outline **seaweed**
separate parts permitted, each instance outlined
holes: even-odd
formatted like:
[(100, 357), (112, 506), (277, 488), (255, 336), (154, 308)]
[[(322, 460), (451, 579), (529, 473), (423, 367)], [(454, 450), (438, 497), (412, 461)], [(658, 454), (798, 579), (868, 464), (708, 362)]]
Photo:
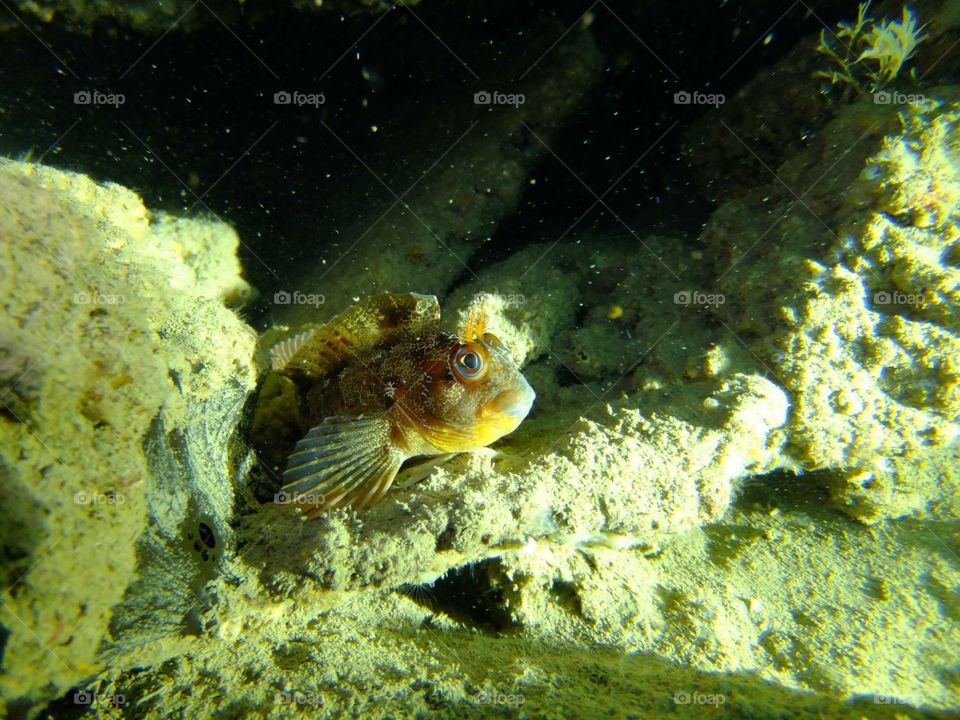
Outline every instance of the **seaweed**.
[(817, 51), (826, 56), (835, 67), (815, 72), (814, 77), (828, 79), (830, 87), (840, 86), (842, 95), (849, 95), (851, 89), (860, 97), (880, 92), (897, 78), (904, 66), (913, 56), (919, 44), (927, 38), (911, 8), (905, 5), (900, 20), (878, 19), (868, 16), (870, 2), (859, 4), (857, 19), (852, 22), (839, 22), (831, 40), (826, 29), (821, 31)]

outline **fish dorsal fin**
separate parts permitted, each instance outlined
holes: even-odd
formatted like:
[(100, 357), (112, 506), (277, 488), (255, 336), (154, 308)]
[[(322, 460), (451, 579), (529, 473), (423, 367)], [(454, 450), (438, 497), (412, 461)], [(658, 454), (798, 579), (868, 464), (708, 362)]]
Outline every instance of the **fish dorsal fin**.
[(291, 359), (316, 332), (315, 328), (303, 332), (295, 336), (285, 339), (274, 346), (270, 351), (271, 370), (281, 370), (288, 365)]
[(485, 294), (477, 294), (468, 309), (467, 314), (458, 332), (460, 339), (467, 342), (474, 341), (483, 335), (487, 324), (488, 312), (486, 305), (486, 298)]
[(437, 332), (439, 328), (440, 309), (437, 297), (428, 295), (384, 293), (367, 299), (351, 307), (326, 324), (316, 329), (304, 344), (289, 357), (283, 370), (290, 373), (299, 373), (315, 378), (325, 376), (356, 355), (383, 343), (388, 343), (405, 336), (414, 337)]

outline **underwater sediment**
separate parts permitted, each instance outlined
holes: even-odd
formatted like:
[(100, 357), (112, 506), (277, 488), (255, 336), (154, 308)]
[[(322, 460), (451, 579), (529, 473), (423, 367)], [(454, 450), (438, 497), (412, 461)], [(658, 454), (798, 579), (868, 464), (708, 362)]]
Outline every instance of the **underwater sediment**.
[[(924, 85), (907, 104), (825, 95), (815, 79), (816, 39), (804, 38), (773, 67), (808, 87), (769, 86), (769, 68), (683, 129), (682, 150), (699, 172), (685, 193), (709, 197), (703, 228), (614, 231), (584, 225), (534, 241), (511, 238), (486, 255), (487, 241), (520, 214), (525, 190), (584, 119), (610, 60), (591, 20), (569, 30), (555, 22), (534, 23), (523, 66), (554, 50), (522, 84), (524, 106), (478, 111), (473, 103), (449, 111), (469, 135), (445, 134), (436, 177), (409, 168), (432, 130), (423, 120), (443, 103), (424, 103), (411, 141), (387, 153), (389, 168), (414, 183), (408, 196), (356, 197), (354, 179), (333, 221), (346, 251), (335, 272), (313, 230), (302, 233), (303, 262), (257, 294), (246, 277), (271, 248), (216, 217), (152, 208), (132, 189), (43, 163), (7, 160), (0, 164), (0, 297), (0, 480), (3, 492), (0, 711), (10, 717), (65, 717), (87, 710), (118, 717), (625, 717), (948, 717), (960, 707), (960, 444), (960, 93), (957, 85)], [(272, 346), (383, 290), (436, 294), (449, 329), (464, 323), (471, 303), (482, 300), (487, 324), (538, 394), (531, 414), (489, 452), (457, 454), (414, 483), (401, 477), (379, 502), (361, 512), (339, 507), (310, 520), (278, 497), (283, 469), (255, 453), (250, 433)], [(311, 305), (275, 299), (299, 287), (324, 300)], [(928, 31), (952, 39), (948, 14)], [(766, 138), (756, 153), (739, 138)]]

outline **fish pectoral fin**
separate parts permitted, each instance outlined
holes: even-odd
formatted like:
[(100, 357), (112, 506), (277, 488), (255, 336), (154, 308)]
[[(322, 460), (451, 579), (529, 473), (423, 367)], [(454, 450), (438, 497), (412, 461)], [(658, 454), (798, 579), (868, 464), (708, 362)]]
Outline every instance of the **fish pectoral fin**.
[(405, 457), (403, 453), (392, 446), (390, 436), (390, 421), (386, 412), (373, 415), (352, 417), (342, 416), (330, 417), (311, 429), (296, 445), (289, 457), (283, 476), (284, 482), (283, 491), (310, 516), (329, 509), (345, 506), (361, 509), (379, 500), (391, 485)]

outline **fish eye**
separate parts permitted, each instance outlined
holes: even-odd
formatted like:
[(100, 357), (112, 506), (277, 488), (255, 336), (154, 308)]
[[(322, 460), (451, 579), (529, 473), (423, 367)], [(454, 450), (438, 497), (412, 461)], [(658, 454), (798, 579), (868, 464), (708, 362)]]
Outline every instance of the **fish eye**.
[(472, 372), (478, 372), (482, 366), (482, 361), (478, 354), (474, 352), (470, 352), (466, 353), (462, 353), (457, 357), (462, 366), (469, 369)]
[(456, 347), (452, 355), (451, 369), (455, 377), (462, 382), (477, 382), (485, 376), (487, 371), (487, 364), (483, 349), (472, 342)]

